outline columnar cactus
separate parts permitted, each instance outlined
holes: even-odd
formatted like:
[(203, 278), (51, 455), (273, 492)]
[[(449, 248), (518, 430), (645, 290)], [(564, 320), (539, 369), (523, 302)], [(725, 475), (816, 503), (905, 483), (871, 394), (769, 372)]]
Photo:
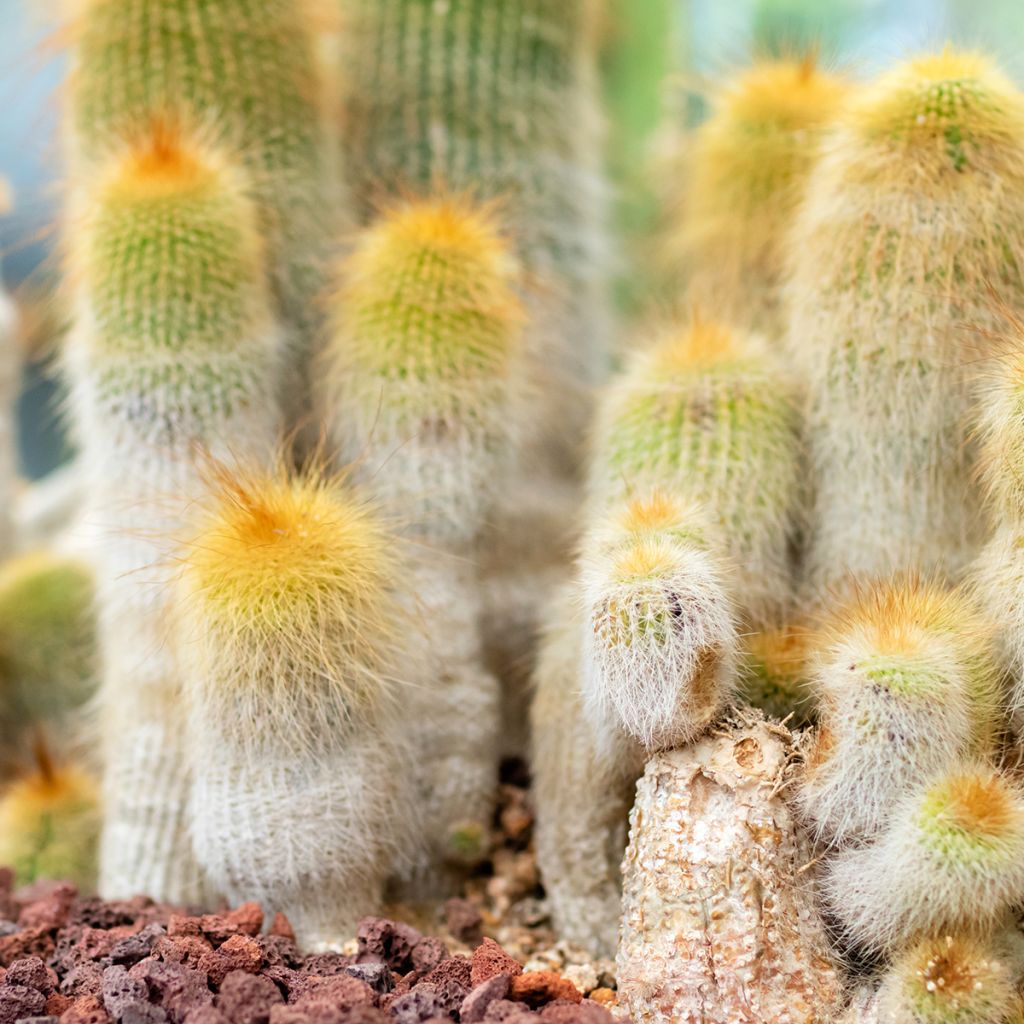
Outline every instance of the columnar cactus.
[(623, 910), (617, 974), (620, 998), (638, 1024), (732, 1024), (740, 1020), (779, 1021), (825, 1024), (834, 1020), (843, 996), (838, 967), (815, 906), (811, 846), (785, 800), (785, 783), (795, 774), (793, 738), (787, 729), (753, 716), (729, 723), (691, 747), (657, 754), (651, 759), (638, 786), (623, 873)]
[(77, 193), (71, 215), (69, 274), (75, 289), (75, 327), (65, 352), (73, 418), (80, 445), (89, 500), (86, 518), (95, 534), (105, 776), (100, 888), (108, 896), (150, 892), (156, 898), (187, 902), (201, 895), (184, 819), (188, 785), (179, 712), (180, 668), (168, 626), (166, 582), (174, 571), (175, 543), (185, 509), (204, 486), (195, 458), (198, 447), (220, 457), (260, 461), (275, 447), (280, 426), (276, 405), (280, 343), (274, 319), (267, 305), (264, 251), (246, 179), (218, 153), (160, 132), (121, 156), (91, 188)]
[(512, 231), (525, 272), (521, 288), (529, 309), (525, 367), (530, 386), (514, 417), (524, 430), (517, 468), (505, 482), (488, 541), (478, 556), (485, 580), (483, 629), (487, 656), (502, 678), (509, 717), (502, 740), (522, 735), (537, 616), (545, 595), (569, 564), (572, 540), (565, 532), (577, 506), (577, 471), (593, 386), (606, 377), (609, 352), (608, 250), (596, 65), (602, 4), (597, 0), (454, 0), (339, 0), (344, 25), (342, 133), (355, 202), (364, 220), (370, 220), (381, 200), (400, 195), (432, 195), (440, 188), (470, 192), (481, 200), (497, 200)]
[(287, 913), (305, 947), (337, 946), (353, 935), (358, 917), (379, 911), (383, 881), (394, 863), (410, 808), (401, 803), (407, 774), (388, 731), (396, 704), (389, 690), (395, 652), (399, 646), (396, 541), (367, 502), (342, 482), (317, 475), (291, 479), (286, 473), (243, 475), (220, 471), (186, 546), (177, 596), (192, 785), (191, 828), (198, 862), (215, 890), (234, 902), (256, 897), (266, 908)]
[(808, 187), (807, 199), (789, 239), (791, 308), (790, 347), (808, 374), (810, 394), (808, 431), (815, 496), (806, 561), (806, 590), (811, 599), (848, 578), (918, 569), (957, 575), (974, 555), (981, 538), (968, 417), (978, 341), (962, 324), (978, 328), (995, 322), (988, 287), (995, 287), (1012, 309), (1024, 301), (1024, 96), (981, 56), (948, 51), (908, 62), (883, 75), (844, 107)]
[(425, 550), (411, 567), (409, 669), (422, 683), (409, 697), (415, 708), (410, 717), (433, 858), (458, 861), (480, 855), (493, 808), (499, 748), (499, 696), (497, 680), (484, 664), (480, 628), (481, 585), (473, 560), (515, 448), (514, 409), (521, 385), (522, 310), (516, 291), (518, 264), (498, 231), (491, 210), (465, 201), (435, 199), (407, 202), (388, 211), (361, 235), (344, 268), (330, 347), (328, 416), (337, 447), (356, 464), (356, 472), (405, 526), (405, 533)]
[[(16, 307), (4, 289), (0, 279), (0, 557), (10, 554), (14, 543), (14, 507), (17, 496), (19, 471), (18, 467), (16, 418), (21, 382), (21, 356), (17, 334), (18, 319)], [(7, 212), (6, 184), (0, 179), (0, 215)]]
[(847, 606), (836, 609), (823, 627), (823, 641), (811, 678), (821, 723), (808, 755), (808, 766), (799, 791), (799, 805), (819, 836), (835, 844), (874, 837), (883, 829), (894, 806), (907, 793), (940, 771), (954, 769), (967, 757), (990, 750), (995, 726), (998, 672), (988, 629), (964, 595), (913, 577), (862, 588)]
[(620, 733), (598, 732), (585, 714), (579, 692), (582, 664), (582, 624), (575, 587), (565, 584), (545, 613), (546, 626), (534, 679), (536, 692), (531, 709), (533, 744), (531, 762), (534, 802), (540, 812), (535, 825), (536, 854), (543, 871), (548, 906), (560, 936), (604, 957), (615, 955), (621, 902), (620, 861), (626, 842), (627, 817), (644, 763), (640, 747)]
[(818, 154), (822, 134), (851, 90), (843, 79), (821, 69), (812, 55), (800, 60), (768, 60), (757, 63), (730, 81), (712, 98), (713, 110), (708, 120), (682, 140), (678, 153), (667, 159), (662, 186), (667, 204), (660, 256), (668, 280), (685, 280), (690, 298), (741, 326), (765, 331), (774, 336), (783, 332), (782, 291), (784, 239)]
[[(792, 588), (788, 549), (799, 494), (797, 414), (792, 390), (754, 340), (714, 323), (694, 321), (635, 356), (604, 397), (598, 417), (589, 480), (588, 529), (582, 545), (576, 600), (582, 603), (578, 677), (565, 696), (588, 721), (596, 757), (615, 760), (624, 743), (659, 749), (694, 740), (709, 726), (735, 688), (741, 656), (740, 631), (777, 628), (784, 624)], [(560, 767), (578, 754), (566, 746), (578, 741), (559, 718), (534, 713), (535, 747), (550, 751), (535, 769), (539, 828), (568, 831), (567, 814), (592, 822), (594, 792), (580, 771), (568, 777)], [(574, 919), (557, 908), (579, 906), (593, 895), (578, 871), (566, 874), (567, 853), (546, 853), (542, 843), (539, 863), (548, 888), (558, 894), (553, 903), (558, 928), (574, 933)], [(618, 877), (614, 837), (572, 825), (572, 832), (590, 847), (572, 853), (572, 860), (604, 861), (604, 876)], [(594, 902), (586, 919), (599, 919), (608, 900)], [(598, 935), (610, 935), (616, 924), (607, 918)], [(556, 650), (544, 651), (542, 665), (559, 657)], [(553, 679), (540, 682), (543, 692), (555, 686)]]
[(275, 293), (275, 313), (285, 326), (292, 355), (281, 381), (296, 414), (309, 413), (304, 364), (313, 347), (318, 296), (326, 280), (327, 257), (338, 222), (340, 188), (319, 63), (316, 58), (314, 15), (307, 0), (219, 0), (215, 3), (190, 0), (78, 0), (71, 35), (74, 45), (70, 85), (70, 147), (74, 178), (87, 179), (123, 146), (145, 138), (155, 120), (195, 133), (244, 161), (258, 206), (260, 233), (268, 242), (268, 266)]
[(90, 774), (73, 765), (55, 765), (40, 747), (37, 767), (9, 784), (0, 797), (0, 864), (13, 867), (18, 883), (27, 885), (37, 880), (52, 879), (70, 880), (84, 892), (92, 892), (96, 883), (96, 858), (101, 816), (97, 783)]
[(828, 903), (849, 942), (868, 950), (894, 951), (914, 940), (967, 930), (982, 931), (996, 927), (1002, 916), (1024, 898), (1024, 796), (1015, 784), (982, 763), (966, 762), (936, 776), (905, 797), (894, 809), (876, 841), (837, 852), (826, 865), (824, 883)]

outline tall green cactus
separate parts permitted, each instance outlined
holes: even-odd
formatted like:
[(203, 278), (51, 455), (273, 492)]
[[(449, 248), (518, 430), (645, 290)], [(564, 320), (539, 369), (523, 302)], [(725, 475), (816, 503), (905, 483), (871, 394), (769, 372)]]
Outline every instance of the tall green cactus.
[(976, 553), (982, 537), (971, 431), (972, 384), (979, 368), (977, 330), (997, 321), (988, 288), (993, 285), (1012, 309), (1024, 302), (1024, 95), (982, 56), (948, 51), (899, 65), (859, 92), (838, 117), (827, 150), (809, 184), (807, 199), (790, 238), (791, 350), (807, 372), (810, 392), (808, 435), (816, 498), (808, 540), (806, 589), (811, 599), (851, 578), (920, 569), (958, 575)]
[(179, 706), (180, 668), (169, 628), (167, 582), (175, 570), (174, 553), (186, 508), (203, 489), (203, 473), (195, 464), (197, 449), (259, 463), (275, 448), (280, 426), (276, 403), (280, 346), (273, 316), (267, 307), (264, 250), (246, 177), (216, 152), (182, 138), (157, 133), (74, 194), (69, 233), (69, 275), (75, 287), (76, 322), (65, 353), (72, 409), (88, 492), (87, 521), (94, 532), (102, 674), (100, 699), (105, 761), (100, 890), (113, 896), (145, 891), (168, 900), (191, 901), (202, 895), (184, 820), (188, 788)]
[(292, 360), (284, 379), (288, 399), (299, 412), (308, 409), (308, 395), (304, 393), (305, 365), (314, 343), (318, 295), (325, 281), (326, 261), (336, 228), (341, 194), (324, 99), (324, 85), (316, 53), (314, 20), (306, 0), (80, 0), (73, 24), (73, 63), (69, 87), (71, 155), (79, 177), (87, 177), (124, 146), (146, 138), (155, 122), (196, 134), (244, 162), (258, 206), (260, 231), (268, 243), (268, 265), (275, 288), (278, 315), (288, 328)]

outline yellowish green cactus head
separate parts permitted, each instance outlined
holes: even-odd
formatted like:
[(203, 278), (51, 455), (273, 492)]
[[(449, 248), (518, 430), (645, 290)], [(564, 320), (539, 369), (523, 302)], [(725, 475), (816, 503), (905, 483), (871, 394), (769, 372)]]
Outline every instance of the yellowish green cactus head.
[(1024, 513), (1024, 322), (1010, 314), (1003, 338), (986, 378), (984, 399), (977, 404), (980, 423), (981, 449), (980, 453), (982, 477), (997, 510), (1016, 519)]
[(43, 879), (71, 880), (85, 893), (95, 887), (98, 841), (101, 819), (97, 784), (88, 774), (75, 767), (54, 766), (48, 763), (42, 763), (37, 771), (13, 782), (0, 797), (0, 864), (14, 867), (18, 884), (26, 884)]
[(1024, 96), (989, 58), (979, 53), (959, 51), (948, 47), (940, 53), (914, 58), (879, 77), (859, 98), (851, 110), (851, 123), (864, 139), (888, 143), (895, 154), (902, 150), (913, 151), (915, 161), (930, 171), (944, 169), (958, 172), (989, 169), (1007, 159), (1016, 161), (1024, 122)]
[(812, 634), (809, 627), (794, 624), (774, 630), (757, 632), (746, 637), (741, 665), (740, 691), (755, 706), (778, 718), (804, 724), (810, 719), (811, 709), (808, 661), (812, 642)]
[(996, 1021), (1005, 1021), (1017, 1002), (1016, 987), (1010, 966), (992, 944), (973, 937), (948, 935), (928, 939), (913, 946), (899, 957), (890, 970), (879, 993), (879, 1019), (921, 1024), (985, 1024)]
[(80, 562), (42, 551), (16, 557), (0, 566), (0, 672), (11, 689), (11, 698), (27, 724), (56, 723), (74, 713), (91, 695), (96, 678), (95, 625), (93, 607), (93, 579), (90, 570)]
[(339, 373), (358, 373), (363, 381), (359, 393), (369, 411), (409, 418), (434, 415), (473, 418), (473, 405), (485, 405), (489, 393), (507, 383), (516, 354), (524, 315), (516, 291), (518, 267), (492, 208), (453, 198), (409, 202), (385, 211), (360, 238), (356, 250), (343, 267), (344, 286), (339, 294), (335, 354), (340, 363)]
[(174, 130), (157, 125), (147, 140), (117, 161), (89, 203), (82, 228), (70, 236), (72, 270), (89, 296), (97, 324), (94, 343), (97, 357), (126, 359), (149, 353), (206, 355), (232, 349), (252, 333), (254, 315), (262, 311), (256, 298), (263, 283), (262, 249), (255, 212), (246, 193), (245, 180), (217, 152), (193, 144)]
[(382, 683), (381, 672), (395, 643), (397, 542), (372, 505), (343, 479), (313, 469), (299, 476), (284, 469), (246, 473), (215, 467), (211, 472), (211, 489), (184, 549), (181, 600), (189, 630), (209, 649), (206, 656), (224, 661), (220, 671), (207, 673), (223, 691), (268, 688), (262, 696), (272, 698), (274, 688), (338, 686), (352, 709), (376, 703)]

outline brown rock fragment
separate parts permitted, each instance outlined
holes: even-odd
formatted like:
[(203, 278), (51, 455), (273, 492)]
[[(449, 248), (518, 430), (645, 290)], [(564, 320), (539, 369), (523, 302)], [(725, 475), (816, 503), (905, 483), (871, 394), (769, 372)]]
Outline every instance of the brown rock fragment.
[(471, 985), (476, 986), (498, 974), (506, 974), (510, 976), (517, 976), (523, 972), (522, 965), (505, 951), (497, 942), (489, 938), (484, 938), (481, 943), (473, 952), (471, 974)]
[(513, 1001), (522, 1002), (533, 1008), (558, 999), (578, 1003), (582, 1001), (582, 995), (571, 981), (552, 971), (530, 971), (511, 978), (510, 997)]

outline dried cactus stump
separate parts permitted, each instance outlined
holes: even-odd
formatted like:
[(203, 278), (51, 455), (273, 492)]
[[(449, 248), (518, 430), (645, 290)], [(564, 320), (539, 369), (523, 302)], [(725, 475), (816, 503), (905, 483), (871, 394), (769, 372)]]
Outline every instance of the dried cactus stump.
[(690, 747), (654, 755), (639, 783), (623, 871), (624, 897), (618, 968), (619, 995), (637, 1023), (705, 1024), (772, 1021), (776, 1024), (812, 1024), (832, 1020), (843, 996), (839, 976), (814, 904), (810, 847), (781, 791), (793, 768), (794, 734), (754, 713), (744, 713)]

